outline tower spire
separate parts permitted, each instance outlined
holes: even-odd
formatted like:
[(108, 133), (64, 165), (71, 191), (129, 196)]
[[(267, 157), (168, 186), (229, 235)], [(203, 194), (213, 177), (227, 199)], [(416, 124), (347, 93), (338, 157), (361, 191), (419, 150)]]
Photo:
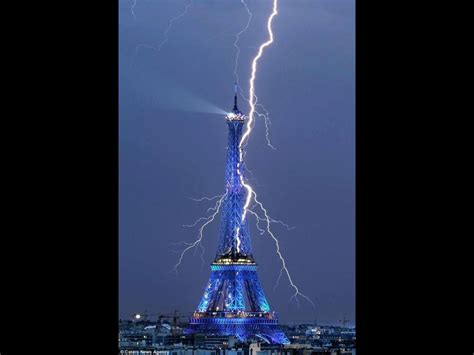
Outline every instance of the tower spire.
[(234, 105), (233, 110), (235, 114), (239, 113), (238, 107), (237, 104), (237, 90), (238, 84), (236, 83), (234, 83)]

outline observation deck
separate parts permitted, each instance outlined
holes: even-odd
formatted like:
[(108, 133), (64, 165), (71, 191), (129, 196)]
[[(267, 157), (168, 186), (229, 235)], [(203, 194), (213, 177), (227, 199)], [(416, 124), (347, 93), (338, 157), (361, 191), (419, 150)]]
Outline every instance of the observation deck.
[(232, 122), (236, 121), (240, 122), (244, 122), (246, 117), (242, 113), (238, 112), (237, 113), (233, 112), (229, 112), (225, 117), (228, 122)]

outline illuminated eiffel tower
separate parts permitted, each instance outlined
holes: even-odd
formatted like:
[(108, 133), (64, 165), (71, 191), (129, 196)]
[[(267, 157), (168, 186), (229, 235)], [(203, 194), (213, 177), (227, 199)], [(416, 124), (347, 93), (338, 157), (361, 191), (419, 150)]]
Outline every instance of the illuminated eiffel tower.
[(226, 176), (225, 174), (226, 193), (221, 206), (221, 219), (219, 241), (215, 259), (211, 266), (211, 274), (200, 303), (190, 320), (189, 332), (219, 335), (233, 335), (242, 341), (258, 338), (272, 344), (289, 344), (288, 337), (279, 329), (277, 316), (271, 309), (260, 284), (257, 272), (257, 265), (253, 258), (247, 219), (242, 222), (242, 215), (246, 194), (246, 190), (241, 182), (239, 174), (242, 169), (243, 162), (239, 162), (239, 145), (245, 120), (245, 116), (240, 112), (237, 106), (237, 91), (235, 91), (233, 111), (226, 116), (229, 131), (228, 136)]

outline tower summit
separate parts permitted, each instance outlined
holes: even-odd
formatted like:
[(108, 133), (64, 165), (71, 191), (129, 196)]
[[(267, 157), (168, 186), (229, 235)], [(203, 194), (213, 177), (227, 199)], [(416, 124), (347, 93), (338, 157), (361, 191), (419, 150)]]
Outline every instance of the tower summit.
[(211, 274), (198, 308), (190, 319), (189, 331), (195, 333), (213, 334), (222, 336), (233, 335), (243, 341), (258, 338), (272, 344), (285, 344), (289, 342), (284, 333), (279, 329), (277, 315), (271, 310), (259, 281), (257, 273), (257, 265), (253, 257), (247, 218), (242, 221), (242, 216), (245, 202), (246, 190), (242, 183), (241, 177), (243, 164), (240, 160), (239, 148), (245, 117), (239, 110), (237, 106), (237, 84), (235, 84), (234, 108), (226, 117), (228, 128), (228, 140), (225, 179), (226, 192), (221, 207), (221, 217), (218, 244), (215, 260), (211, 265)]
[(243, 121), (245, 120), (245, 116), (242, 114), (238, 108), (237, 101), (237, 83), (235, 83), (234, 86), (234, 105), (232, 111), (227, 114), (226, 119), (228, 121), (232, 121), (236, 120), (244, 122)]
[(239, 114), (241, 112), (238, 110), (237, 103), (237, 83), (235, 83), (234, 86), (234, 104), (233, 111), (235, 114)]

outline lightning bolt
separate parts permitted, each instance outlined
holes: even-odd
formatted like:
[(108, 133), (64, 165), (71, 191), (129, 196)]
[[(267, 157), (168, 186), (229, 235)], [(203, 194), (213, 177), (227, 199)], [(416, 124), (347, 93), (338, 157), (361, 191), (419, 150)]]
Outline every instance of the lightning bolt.
[[(315, 310), (315, 304), (309, 297), (302, 293), (294, 282), (286, 265), (286, 261), (281, 252), (278, 238), (272, 232), (270, 227), (271, 223), (279, 223), (290, 229), (289, 226), (281, 221), (275, 220), (269, 216), (267, 210), (258, 199), (257, 195), (250, 185), (245, 182), (242, 170), (245, 166), (243, 162), (245, 153), (244, 148), (248, 142), (249, 137), (253, 128), (254, 124), (255, 115), (264, 119), (266, 128), (266, 135), (267, 145), (275, 149), (269, 138), (269, 126), (271, 122), (269, 118), (269, 113), (263, 105), (258, 103), (258, 98), (255, 93), (255, 82), (257, 71), (258, 63), (263, 54), (265, 49), (273, 43), (274, 39), (272, 28), (272, 24), (273, 20), (278, 13), (278, 0), (273, 0), (273, 4), (272, 11), (267, 21), (268, 40), (260, 45), (256, 56), (253, 58), (251, 66), (251, 74), (249, 82), (249, 93), (248, 98), (245, 98), (241, 89), (241, 96), (249, 103), (250, 109), (249, 118), (246, 124), (245, 131), (239, 143), (239, 161), (237, 165), (237, 171), (242, 186), (246, 189), (247, 193), (242, 215), (241, 222), (243, 223), (248, 213), (253, 214), (257, 220), (257, 227), (261, 235), (266, 231), (275, 243), (277, 253), (282, 264), (275, 288), (277, 287), (284, 272), (285, 273), (291, 286), (294, 290), (294, 293), (290, 299), (295, 299), (299, 306), (298, 296), (303, 298), (311, 304)], [(202, 241), (204, 228), (213, 221), (220, 210), (221, 205), (227, 194), (221, 195), (215, 206), (208, 209), (214, 211), (209, 217), (201, 217), (190, 225), (184, 225), (187, 227), (194, 227), (202, 221), (206, 221), (199, 228), (198, 238), (193, 243), (182, 242), (186, 247), (181, 253), (177, 263), (174, 267), (176, 273), (186, 253), (199, 245), (203, 251)], [(234, 73), (237, 83), (239, 78), (237, 72), (240, 49), (238, 45), (241, 36), (248, 28), (251, 22), (252, 14), (244, 0), (241, 0), (249, 16), (246, 24), (242, 30), (237, 33), (234, 43), (236, 50), (236, 56), (234, 68)], [(168, 34), (174, 22), (186, 14), (187, 10), (193, 1), (190, 0), (182, 13), (169, 21), (168, 27), (164, 33), (164, 39), (158, 48), (158, 52), (168, 39)], [(253, 200), (263, 213), (265, 218), (259, 216), (253, 209), (249, 209), (250, 203)], [(236, 231), (236, 240), (237, 252), (240, 252), (240, 226)], [(219, 197), (219, 195), (209, 198), (193, 199), (199, 202), (205, 200), (211, 201)], [(266, 229), (261, 228), (259, 224), (260, 221), (266, 221)], [(257, 111), (257, 107), (261, 108), (264, 112)]]
[(257, 107), (261, 107), (264, 112), (260, 112), (255, 109), (255, 113), (260, 117), (264, 119), (265, 127), (265, 136), (267, 143), (267, 144), (271, 149), (276, 150), (271, 141), (270, 138), (269, 126), (271, 125), (270, 115), (267, 109), (261, 104), (257, 103), (258, 99), (255, 95), (255, 106)]
[(188, 198), (191, 200), (197, 202), (201, 202), (205, 200), (210, 201), (214, 200), (214, 199), (222, 197), (222, 193), (221, 195), (216, 195), (212, 197), (209, 197), (205, 196), (201, 198), (195, 199), (197, 198)]
[[(145, 44), (138, 44), (135, 49), (135, 53), (131, 63), (131, 67), (135, 61), (137, 55), (140, 48), (145, 48), (152, 49), (156, 56), (161, 50), (161, 49), (169, 39), (169, 33), (172, 28), (174, 23), (180, 19), (185, 16), (189, 8), (193, 4), (193, 0), (188, 0), (184, 7), (183, 11), (176, 16), (170, 19), (168, 23), (167, 27), (163, 33), (163, 40), (159, 44), (157, 48), (151, 45)], [(135, 19), (135, 14), (133, 10), (136, 5), (137, 0), (134, 0), (131, 10)]]
[(131, 0), (133, 1), (130, 11), (131, 9), (131, 13), (134, 19), (136, 19), (136, 14), (135, 16), (134, 8), (135, 8), (137, 4), (137, 0)]
[(192, 4), (194, 0), (189, 0), (186, 4), (182, 12), (176, 16), (169, 20), (168, 25), (163, 34), (163, 38), (164, 37), (162, 41), (159, 45), (157, 51), (159, 52), (163, 46), (168, 40), (169, 38), (168, 36), (171, 29), (174, 23), (181, 18), (186, 15), (187, 12), (189, 8)]
[(283, 270), (284, 271), (282, 267), (280, 270), (280, 271), (279, 275), (273, 289), (275, 290), (273, 291), (275, 291), (279, 284), (281, 278), (283, 274)]
[(223, 201), (227, 195), (227, 190), (226, 193), (222, 195), (216, 203), (215, 206), (210, 208), (213, 212), (209, 216), (205, 217), (201, 217), (192, 225), (184, 225), (188, 227), (195, 226), (201, 221), (206, 221), (199, 227), (198, 234), (198, 238), (193, 242), (181, 242), (176, 244), (183, 244), (186, 246), (180, 254), (178, 261), (173, 268), (176, 274), (178, 273), (178, 269), (186, 253), (190, 250), (200, 245), (201, 251), (201, 260), (204, 265), (204, 257), (203, 259), (204, 248), (201, 243), (203, 238), (203, 232), (206, 226), (213, 222), (216, 216), (219, 212)]
[(259, 222), (263, 219), (259, 217), (257, 213), (250, 209), (247, 211), (249, 212), (256, 217), (256, 227), (261, 235), (263, 235), (265, 232), (265, 230), (260, 227)]
[[(221, 198), (226, 195), (224, 194), (220, 194), (222, 195), (218, 195), (211, 197), (206, 197), (206, 196), (199, 199), (194, 199), (190, 198), (194, 201), (200, 202), (205, 200), (210, 201), (211, 201), (217, 198)], [(209, 215), (208, 217), (201, 217), (196, 220), (193, 224), (186, 224), (182, 226), (191, 228), (196, 226), (200, 221), (205, 220), (207, 221), (209, 219)], [(218, 203), (216, 203), (216, 205), (207, 209), (207, 212), (213, 211), (215, 212), (218, 207)]]
[[(255, 94), (255, 86), (254, 86), (256, 75), (258, 61), (262, 57), (264, 49), (273, 43), (274, 37), (272, 29), (272, 23), (274, 18), (278, 13), (278, 0), (273, 0), (273, 7), (272, 12), (269, 17), (267, 23), (267, 27), (269, 38), (267, 41), (260, 45), (257, 55), (253, 59), (251, 67), (251, 76), (249, 82), (249, 92), (248, 101), (250, 106), (249, 119), (246, 126), (246, 130), (241, 139), (240, 143), (240, 147), (243, 148), (245, 143), (246, 143), (253, 127), (254, 116), (256, 109), (256, 104), (258, 100), (257, 96)], [(242, 153), (243, 151), (241, 148), (240, 153), (241, 162), (243, 159)]]
[(244, 0), (241, 0), (241, 2), (245, 8), (248, 14), (248, 20), (246, 24), (242, 29), (241, 31), (236, 34), (234, 44), (233, 44), (236, 49), (235, 63), (234, 68), (234, 74), (237, 85), (239, 83), (238, 68), (238, 64), (240, 52), (240, 48), (238, 45), (239, 39), (240, 41), (240, 36), (248, 29), (252, 19), (253, 14), (252, 14)]
[[(256, 224), (258, 229), (259, 229), (260, 234), (264, 234), (265, 231), (260, 229), (259, 226), (259, 222), (262, 221), (266, 221), (266, 218), (263, 218), (258, 215), (254, 210), (254, 209), (256, 205), (255, 203), (248, 211), (249, 212), (256, 217), (257, 224)], [(289, 231), (294, 229), (297, 227), (291, 226), (290, 226), (287, 224), (280, 220), (276, 220), (272, 218), (269, 219), (270, 223), (274, 223), (279, 224), (283, 226)]]
[(257, 198), (257, 195), (253, 191), (254, 200), (263, 212), (265, 216), (266, 226), (266, 231), (271, 237), (274, 241), (276, 246), (276, 251), (279, 257), (282, 264), (282, 268), (280, 271), (280, 275), (282, 272), (282, 270), (285, 272), (291, 286), (295, 291), (291, 298), (295, 298), (296, 302), (299, 303), (297, 296), (300, 296), (308, 301), (313, 307), (315, 310), (315, 305), (313, 301), (307, 296), (300, 292), (299, 289), (293, 281), (288, 269), (286, 266), (286, 262), (280, 250), (279, 240), (275, 236), (270, 229), (270, 221), (271, 219), (263, 205)]
[[(282, 264), (279, 277), (277, 282), (279, 282), (282, 273), (285, 272), (289, 282), (294, 291), (291, 299), (294, 298), (299, 305), (298, 295), (310, 303), (315, 310), (315, 305), (309, 297), (300, 292), (298, 287), (294, 282), (286, 265), (286, 261), (281, 252), (279, 241), (270, 229), (270, 225), (273, 219), (269, 215), (266, 209), (258, 199), (257, 195), (250, 185), (245, 182), (243, 174), (241, 170), (244, 165), (243, 161), (244, 155), (244, 148), (247, 142), (253, 127), (254, 118), (255, 114), (260, 115), (256, 109), (258, 98), (255, 93), (255, 82), (259, 58), (263, 57), (264, 49), (273, 44), (274, 38), (272, 27), (273, 20), (278, 13), (278, 0), (273, 0), (273, 4), (272, 11), (267, 21), (268, 40), (261, 44), (256, 55), (253, 60), (251, 66), (251, 74), (249, 82), (249, 89), (248, 102), (250, 107), (249, 118), (246, 124), (245, 133), (243, 134), (239, 143), (239, 161), (237, 165), (237, 171), (241, 183), (247, 191), (247, 195), (241, 220), (243, 224), (248, 211), (256, 216), (255, 212), (250, 210), (249, 206), (252, 200), (258, 205), (265, 217), (266, 227), (266, 231), (275, 243), (277, 253)], [(237, 246), (240, 246), (239, 229), (238, 227), (236, 235)], [(257, 221), (260, 222), (260, 217), (257, 216)], [(268, 142), (268, 131), (267, 129), (267, 144)], [(266, 109), (262, 106), (259, 106), (264, 108), (267, 113)], [(259, 226), (260, 231), (262, 230)]]
[[(241, 0), (242, 5), (244, 6), (246, 10), (248, 15), (248, 19), (246, 25), (242, 29), (242, 30), (235, 35), (234, 47), (236, 48), (236, 52), (234, 68), (234, 73), (235, 81), (239, 86), (240, 96), (246, 101), (250, 101), (245, 97), (239, 84), (238, 66), (240, 53), (240, 48), (238, 44), (241, 35), (246, 32), (250, 25), (253, 15), (248, 6), (245, 0)], [(271, 142), (269, 135), (269, 127), (271, 123), (268, 110), (261, 104), (257, 104), (258, 99), (255, 95), (255, 112), (259, 118), (260, 117), (264, 119), (265, 127), (265, 135), (268, 146), (274, 150), (276, 149)], [(256, 110), (256, 107), (261, 107), (263, 112)]]

